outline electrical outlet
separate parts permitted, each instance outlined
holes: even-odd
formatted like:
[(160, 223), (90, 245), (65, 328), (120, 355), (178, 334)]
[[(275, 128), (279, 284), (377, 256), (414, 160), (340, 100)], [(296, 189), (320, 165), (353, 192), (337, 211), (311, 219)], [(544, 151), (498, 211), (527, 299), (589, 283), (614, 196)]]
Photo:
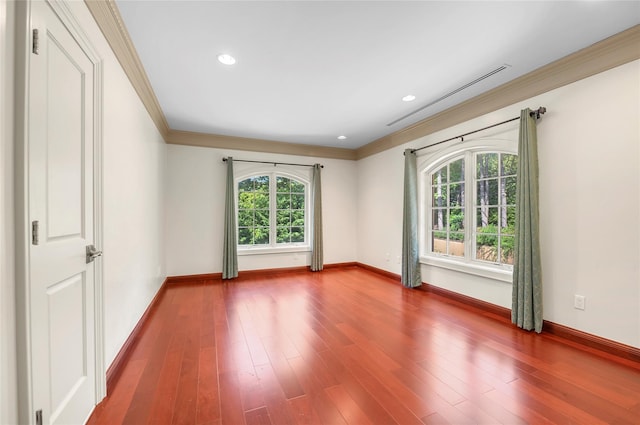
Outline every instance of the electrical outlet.
[(397, 257), (397, 264), (400, 264), (401, 262), (401, 257), (399, 254)]
[(585, 296), (579, 295), (574, 295), (574, 308), (577, 309), (581, 310), (585, 310)]
[(390, 260), (390, 255), (391, 254), (387, 253), (385, 255), (385, 259), (388, 263)]

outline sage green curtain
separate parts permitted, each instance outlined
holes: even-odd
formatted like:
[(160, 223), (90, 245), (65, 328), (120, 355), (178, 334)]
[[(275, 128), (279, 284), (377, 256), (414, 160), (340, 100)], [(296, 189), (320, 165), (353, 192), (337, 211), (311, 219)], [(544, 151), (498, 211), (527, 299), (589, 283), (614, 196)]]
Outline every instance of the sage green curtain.
[(417, 155), (410, 149), (406, 149), (404, 153), (405, 157), (404, 180), (403, 226), (402, 268), (401, 281), (403, 286), (408, 287), (417, 287), (422, 285), (419, 259), (418, 226), (418, 203), (417, 180)]
[(512, 300), (512, 322), (523, 329), (530, 330), (535, 329), (539, 334), (542, 330), (543, 318), (541, 268), (539, 234), (539, 200), (536, 120), (530, 116), (530, 109), (521, 110), (518, 152), (518, 167), (516, 189), (516, 213)]
[(228, 157), (226, 162), (227, 166), (226, 192), (225, 201), (224, 241), (223, 244), (223, 258), (222, 279), (228, 279), (236, 278), (238, 274), (237, 243), (236, 228), (235, 199), (235, 191), (233, 167), (233, 157)]
[(311, 265), (310, 267), (312, 271), (321, 271), (323, 268), (323, 239), (322, 216), (321, 183), (321, 164), (314, 164), (312, 171), (312, 182), (311, 193), (313, 214), (312, 217), (312, 242)]
[(324, 268), (323, 257), (324, 248), (322, 242), (322, 186), (320, 178), (320, 171), (322, 167), (320, 164), (314, 164), (313, 169), (313, 174), (311, 178), (311, 197), (313, 203), (311, 207), (313, 210), (312, 241), (311, 254), (311, 271), (318, 272)]

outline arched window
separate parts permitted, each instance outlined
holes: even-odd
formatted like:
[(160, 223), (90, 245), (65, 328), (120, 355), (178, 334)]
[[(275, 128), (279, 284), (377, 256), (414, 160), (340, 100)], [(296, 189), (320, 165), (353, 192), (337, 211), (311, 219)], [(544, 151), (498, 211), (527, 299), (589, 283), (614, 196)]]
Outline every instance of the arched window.
[[(439, 157), (432, 155), (422, 174), (423, 195), (422, 238), (421, 249), (423, 262), (469, 272), (492, 269), (505, 272), (511, 272), (513, 261), (517, 157), (515, 153), (485, 145), (450, 152)], [(509, 280), (504, 273), (504, 280)]]
[(299, 178), (281, 173), (272, 172), (255, 174), (247, 177), (242, 177), (237, 183), (237, 210), (238, 244), (239, 250), (274, 249), (292, 247), (309, 247), (308, 227), (309, 183)]

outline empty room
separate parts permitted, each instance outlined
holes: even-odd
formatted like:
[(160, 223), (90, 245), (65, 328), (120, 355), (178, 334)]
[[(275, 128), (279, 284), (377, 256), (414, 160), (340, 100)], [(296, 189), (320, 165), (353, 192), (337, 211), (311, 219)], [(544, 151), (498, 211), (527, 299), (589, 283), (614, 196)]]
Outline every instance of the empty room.
[(0, 0), (0, 424), (218, 424), (640, 424), (640, 1), (356, 1)]

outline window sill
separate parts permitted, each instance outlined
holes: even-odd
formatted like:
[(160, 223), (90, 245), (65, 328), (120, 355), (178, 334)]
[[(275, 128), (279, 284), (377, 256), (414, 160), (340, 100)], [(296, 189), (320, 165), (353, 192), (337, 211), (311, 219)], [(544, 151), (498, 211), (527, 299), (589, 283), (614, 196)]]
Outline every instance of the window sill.
[(433, 266), (465, 273), (487, 278), (508, 283), (512, 283), (512, 268), (506, 268), (509, 266), (494, 266), (451, 259), (445, 256), (420, 256), (420, 263), (431, 266)]
[(275, 254), (289, 253), (304, 252), (310, 252), (311, 250), (310, 246), (306, 245), (302, 245), (298, 246), (276, 247), (268, 247), (242, 248), (238, 247), (238, 256), (254, 255)]

